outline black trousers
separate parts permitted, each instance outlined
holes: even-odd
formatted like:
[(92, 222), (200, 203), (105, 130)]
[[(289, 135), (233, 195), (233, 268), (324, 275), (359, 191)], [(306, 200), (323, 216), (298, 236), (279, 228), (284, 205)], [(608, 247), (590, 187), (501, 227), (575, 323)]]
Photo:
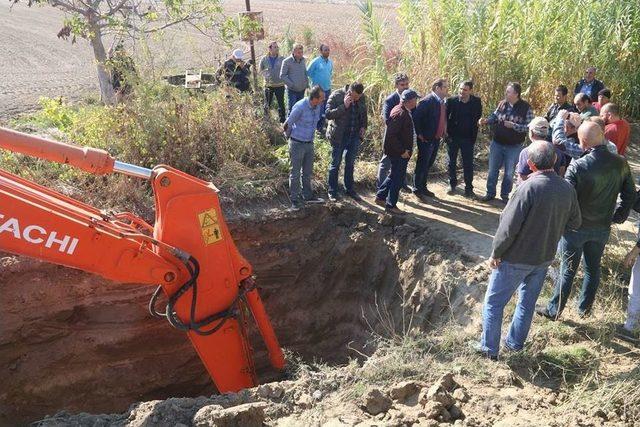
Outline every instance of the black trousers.
[(286, 113), (284, 96), (285, 92), (285, 87), (281, 86), (279, 87), (265, 87), (264, 91), (265, 101), (264, 107), (265, 111), (265, 115), (268, 115), (269, 113), (274, 96), (274, 94), (278, 105), (278, 111), (280, 123), (284, 123), (286, 119)]

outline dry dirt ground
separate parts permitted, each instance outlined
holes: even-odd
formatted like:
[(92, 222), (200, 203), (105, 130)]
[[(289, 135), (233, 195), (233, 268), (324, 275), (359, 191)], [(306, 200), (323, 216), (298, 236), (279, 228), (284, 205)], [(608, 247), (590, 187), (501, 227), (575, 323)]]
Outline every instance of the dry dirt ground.
[[(61, 96), (74, 100), (96, 95), (97, 81), (92, 51), (87, 42), (81, 39), (75, 44), (56, 38), (65, 15), (60, 11), (47, 6), (29, 8), (21, 3), (9, 8), (9, 1), (0, 4), (0, 108), (0, 119), (37, 108), (39, 97), (56, 97)], [(272, 37), (281, 38), (290, 27), (291, 36), (300, 36), (305, 28), (312, 29), (314, 39), (332, 43), (353, 42), (358, 34), (358, 10), (353, 2), (330, 3), (322, 1), (267, 0), (253, 3), (252, 10), (264, 11), (267, 38)], [(138, 40), (129, 46), (139, 60), (145, 62), (156, 75), (187, 68), (215, 68), (233, 48), (242, 48), (248, 52), (248, 47), (240, 42), (228, 47), (188, 30), (176, 28), (166, 32), (161, 39), (149, 39), (148, 43), (153, 54), (153, 60), (141, 54), (142, 41)], [(376, 7), (378, 16), (390, 22), (395, 23), (395, 13), (391, 2), (379, 2)], [(226, 14), (232, 15), (245, 9), (245, 2), (241, 0), (223, 0), (223, 8)], [(265, 50), (264, 41), (256, 44), (257, 56)], [(113, 42), (107, 38), (106, 43), (107, 49)]]

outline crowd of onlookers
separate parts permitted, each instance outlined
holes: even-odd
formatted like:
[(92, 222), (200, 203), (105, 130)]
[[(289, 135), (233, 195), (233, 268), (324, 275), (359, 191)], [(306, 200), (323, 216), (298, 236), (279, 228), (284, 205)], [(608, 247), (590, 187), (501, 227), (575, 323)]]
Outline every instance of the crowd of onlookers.
[[(517, 290), (518, 300), (509, 331), (503, 341), (505, 350), (518, 351), (523, 348), (534, 313), (552, 320), (557, 320), (565, 308), (580, 262), (584, 263), (584, 275), (576, 309), (582, 318), (590, 315), (599, 285), (601, 259), (610, 234), (611, 224), (624, 222), (632, 209), (636, 209), (636, 189), (625, 155), (629, 143), (630, 129), (611, 93), (596, 76), (596, 68), (588, 67), (584, 77), (575, 85), (571, 101), (567, 85), (557, 85), (553, 102), (544, 115), (536, 116), (530, 104), (523, 99), (521, 85), (513, 81), (506, 85), (504, 98), (488, 116), (482, 117), (482, 102), (474, 93), (474, 81), (466, 80), (459, 83), (457, 95), (449, 96), (449, 81), (443, 78), (434, 80), (429, 93), (422, 97), (410, 85), (409, 76), (401, 73), (394, 75), (395, 90), (384, 101), (380, 115), (385, 127), (374, 202), (393, 215), (405, 214), (398, 206), (401, 190), (411, 194), (420, 202), (427, 202), (436, 195), (428, 188), (429, 174), (437, 158), (440, 146), (445, 143), (448, 155), (449, 195), (457, 194), (457, 159), (461, 156), (465, 197), (489, 203), (498, 196), (505, 205), (494, 240), (490, 263), (492, 271), (483, 307), (483, 330), (480, 342), (472, 343), (475, 350), (491, 358), (498, 358), (504, 308)], [(307, 65), (301, 44), (294, 45), (291, 55), (283, 59), (276, 42), (271, 42), (268, 54), (261, 59), (258, 69), (264, 78), (264, 110), (268, 115), (275, 96), (280, 120), (288, 140), (291, 168), (289, 184), (292, 209), (300, 209), (305, 202), (325, 202), (314, 195), (311, 185), (314, 157), (314, 137), (327, 138), (332, 148), (328, 179), (328, 201), (336, 201), (342, 196), (338, 180), (340, 166), (344, 157), (344, 195), (361, 201), (354, 187), (354, 167), (359, 147), (368, 125), (368, 114), (363, 83), (355, 82), (332, 91), (333, 66), (328, 45), (320, 45), (318, 56)], [(618, 328), (619, 336), (638, 341), (637, 329), (640, 325), (640, 240), (624, 261), (633, 271), (629, 291), (629, 303), (626, 323)], [(479, 198), (474, 191), (474, 150), (479, 128), (489, 126), (491, 138), (485, 196)], [(546, 306), (536, 306), (547, 271), (557, 253), (561, 261), (553, 295)], [(410, 157), (415, 157), (415, 170), (407, 174)], [(498, 178), (502, 170), (502, 179), (498, 195)], [(285, 107), (285, 91), (288, 99), (288, 115)], [(525, 147), (527, 136), (531, 143)]]

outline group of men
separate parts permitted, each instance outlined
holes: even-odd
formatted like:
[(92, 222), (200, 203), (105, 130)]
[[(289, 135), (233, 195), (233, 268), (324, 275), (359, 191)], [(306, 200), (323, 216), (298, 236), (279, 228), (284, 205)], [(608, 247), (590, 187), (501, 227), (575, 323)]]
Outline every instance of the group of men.
[[(611, 224), (625, 222), (632, 208), (637, 209), (635, 184), (624, 155), (629, 141), (629, 124), (621, 117), (619, 107), (610, 101), (611, 93), (595, 76), (595, 70), (591, 66), (576, 87), (572, 105), (567, 100), (568, 90), (562, 84), (555, 89), (555, 100), (544, 116), (535, 117), (531, 106), (521, 98), (522, 87), (514, 81), (507, 84), (504, 99), (488, 117), (482, 118), (482, 102), (473, 93), (473, 81), (464, 81), (458, 86), (458, 96), (448, 97), (449, 84), (444, 78), (434, 81), (429, 94), (422, 98), (409, 85), (409, 78), (404, 74), (395, 75), (396, 90), (385, 100), (382, 110), (385, 129), (375, 202), (391, 214), (403, 214), (397, 205), (401, 188), (410, 189), (419, 200), (435, 196), (427, 187), (429, 171), (435, 162), (441, 142), (446, 140), (449, 157), (449, 194), (455, 194), (457, 183), (457, 156), (461, 153), (466, 197), (476, 198), (473, 186), (474, 147), (480, 126), (490, 125), (492, 129), (486, 194), (481, 200), (488, 202), (496, 197), (499, 171), (503, 171), (500, 196), (505, 205), (493, 243), (490, 265), (492, 269), (483, 307), (483, 331), (479, 342), (472, 343), (475, 351), (496, 360), (500, 351), (504, 307), (517, 291), (519, 296), (509, 331), (503, 341), (504, 350), (515, 351), (523, 350), (534, 313), (555, 321), (565, 309), (581, 259), (585, 272), (577, 305), (579, 317), (588, 317), (591, 313), (600, 281), (600, 263), (610, 234)], [(284, 125), (289, 139), (292, 167), (290, 182), (294, 208), (299, 208), (298, 200), (315, 201), (310, 182), (313, 161), (313, 136), (324, 110), (328, 123), (326, 135), (333, 147), (329, 179), (329, 200), (338, 199), (338, 169), (345, 154), (345, 187), (347, 196), (359, 198), (353, 187), (353, 167), (360, 142), (368, 125), (362, 83), (355, 82), (330, 94), (323, 109), (327, 94), (322, 86), (313, 86), (308, 97), (296, 103)], [(637, 340), (640, 323), (640, 240), (624, 261), (628, 265), (634, 264), (629, 294), (630, 298), (626, 324), (618, 326), (618, 334), (625, 339)], [(553, 295), (548, 304), (536, 306), (548, 269), (557, 253), (560, 258), (560, 268)], [(407, 167), (413, 152), (417, 151), (413, 188), (407, 185)], [(518, 175), (517, 190), (512, 192), (516, 170)], [(527, 135), (532, 143), (523, 149)], [(302, 193), (298, 181), (302, 175)]]

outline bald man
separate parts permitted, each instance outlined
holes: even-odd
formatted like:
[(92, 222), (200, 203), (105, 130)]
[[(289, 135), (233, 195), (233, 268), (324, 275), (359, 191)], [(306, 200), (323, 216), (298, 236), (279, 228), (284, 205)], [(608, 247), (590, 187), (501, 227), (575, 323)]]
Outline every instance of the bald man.
[[(582, 224), (579, 229), (566, 231), (559, 242), (559, 251), (561, 255), (561, 265), (553, 296), (546, 307), (537, 307), (535, 312), (554, 321), (559, 317), (567, 302), (571, 292), (573, 279), (584, 255), (584, 278), (577, 306), (579, 317), (589, 316), (594, 302), (600, 279), (600, 262), (606, 244), (609, 238), (611, 223), (624, 223), (636, 199), (635, 187), (628, 163), (624, 158), (607, 150), (602, 128), (596, 123), (588, 121), (581, 124), (578, 130), (578, 137), (580, 145), (585, 152), (583, 156), (571, 162), (564, 178), (575, 188), (582, 216)], [(616, 209), (616, 202), (619, 194), (622, 201)]]
[(628, 122), (621, 117), (619, 107), (613, 103), (606, 103), (601, 109), (600, 116), (604, 121), (605, 125), (605, 129), (604, 133), (606, 138), (615, 144), (620, 155), (624, 157), (630, 138), (630, 126)]

